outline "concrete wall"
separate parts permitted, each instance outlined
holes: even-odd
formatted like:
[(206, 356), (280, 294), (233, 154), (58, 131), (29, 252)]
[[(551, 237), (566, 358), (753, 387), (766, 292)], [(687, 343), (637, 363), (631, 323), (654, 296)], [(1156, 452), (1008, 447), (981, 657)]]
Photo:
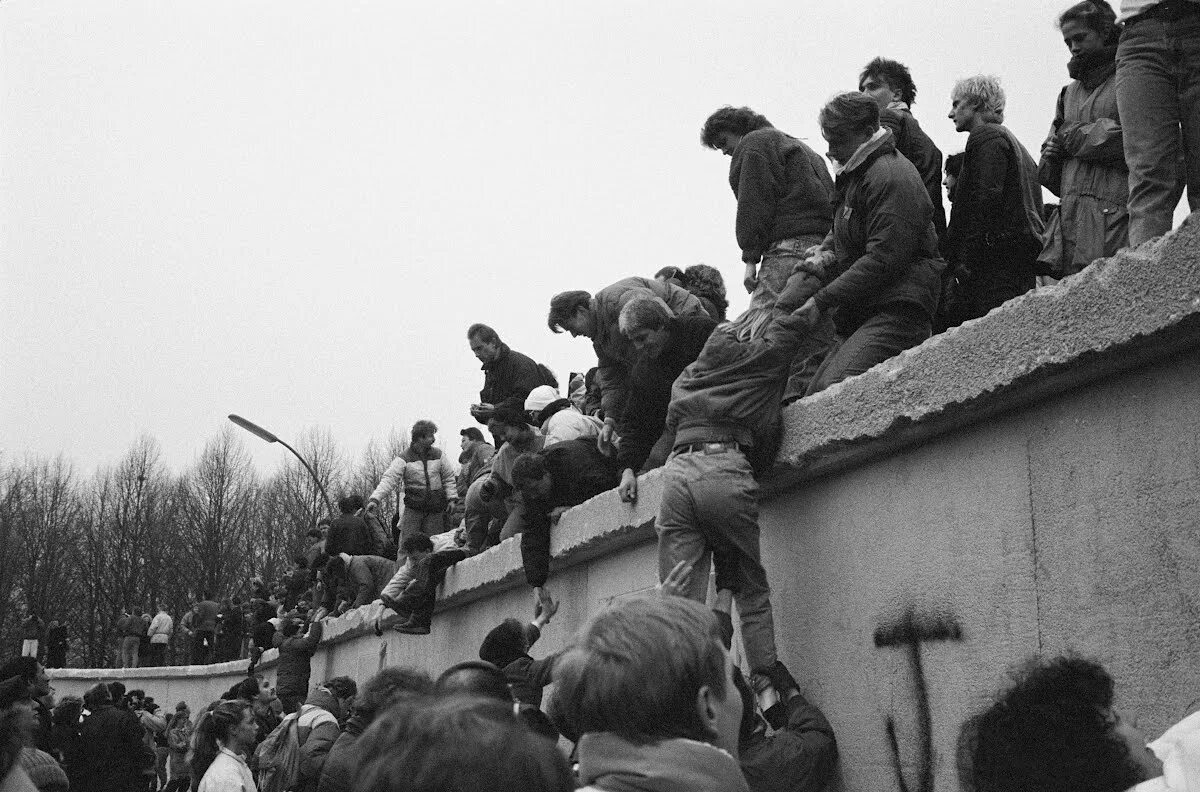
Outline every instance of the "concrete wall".
[[(1074, 649), (1103, 661), (1117, 679), (1120, 708), (1136, 713), (1150, 736), (1181, 717), (1200, 694), (1200, 548), (1193, 531), (1200, 494), (1200, 422), (1194, 406), (1200, 382), (1200, 223), (1190, 222), (1166, 241), (1097, 265), (1056, 288), (1035, 292), (786, 411), (786, 441), (762, 511), (764, 555), (773, 586), (780, 652), (812, 699), (822, 706), (838, 732), (842, 758), (837, 790), (898, 790), (897, 762), (911, 789), (957, 789), (953, 749), (961, 720), (1004, 682), (1006, 669), (1030, 655)], [(450, 571), (431, 636), (373, 635), (374, 605), (329, 624), (329, 638), (312, 664), (314, 680), (342, 673), (364, 679), (383, 665), (404, 664), (436, 671), (473, 655), (485, 632), (506, 616), (529, 613), (533, 600), (522, 582), (517, 544), (511, 541)], [(572, 628), (616, 599), (652, 588), (656, 572), (652, 525), (660, 491), (656, 474), (642, 483), (640, 503), (629, 507), (609, 492), (568, 513), (554, 534), (551, 588), (564, 604), (534, 655), (559, 648)], [(197, 705), (230, 685), (243, 664), (219, 668), (125, 672), (58, 671), (52, 677), (60, 695), (101, 676), (128, 675), (162, 702), (182, 697)], [(887, 737), (889, 720), (897, 737), (894, 752)]]

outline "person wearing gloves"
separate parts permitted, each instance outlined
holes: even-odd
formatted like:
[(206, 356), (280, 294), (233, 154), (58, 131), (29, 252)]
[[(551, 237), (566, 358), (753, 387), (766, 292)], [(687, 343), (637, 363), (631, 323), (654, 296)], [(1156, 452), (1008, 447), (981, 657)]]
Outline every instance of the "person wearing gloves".
[[(409, 537), (419, 534), (430, 535), (443, 532), (444, 527), (443, 514), (453, 510), (457, 495), (455, 470), (441, 450), (433, 447), (438, 427), (430, 420), (420, 420), (413, 425), (410, 446), (399, 456), (395, 458), (370, 496), (367, 509), (370, 514), (377, 514), (379, 505), (393, 490), (402, 489), (404, 508), (399, 524), (399, 544)], [(402, 564), (405, 560), (403, 549), (398, 549), (397, 562)]]
[(528, 413), (532, 424), (539, 427), (545, 438), (544, 448), (567, 440), (598, 437), (603, 425), (597, 418), (583, 415), (567, 398), (562, 398), (556, 389), (546, 384), (533, 389), (525, 400), (524, 409)]

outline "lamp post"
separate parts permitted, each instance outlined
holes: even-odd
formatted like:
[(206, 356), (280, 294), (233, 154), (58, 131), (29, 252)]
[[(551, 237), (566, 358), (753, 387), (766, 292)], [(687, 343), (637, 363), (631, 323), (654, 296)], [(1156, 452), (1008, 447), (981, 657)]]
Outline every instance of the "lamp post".
[(235, 414), (231, 414), (227, 416), (231, 422), (269, 443), (279, 443), (289, 450), (301, 463), (312, 477), (326, 504), (329, 514), (333, 513), (332, 504), (322, 484), (313, 469), (303, 457), (290, 445), (267, 430)]

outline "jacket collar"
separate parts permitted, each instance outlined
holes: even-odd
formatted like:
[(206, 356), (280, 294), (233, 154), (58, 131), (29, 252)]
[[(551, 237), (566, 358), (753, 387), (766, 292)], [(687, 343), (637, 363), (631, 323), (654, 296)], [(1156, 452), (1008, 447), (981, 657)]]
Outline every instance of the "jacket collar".
[(736, 759), (724, 750), (708, 744), (688, 739), (667, 739), (645, 745), (633, 744), (611, 732), (584, 733), (578, 745), (579, 773), (583, 784), (594, 784), (615, 792), (749, 792), (749, 788)]
[(565, 398), (554, 400), (539, 412), (536, 420), (539, 426), (544, 425), (544, 423), (557, 413), (573, 406), (570, 400)]
[(511, 351), (510, 347), (502, 341), (499, 345), (499, 353), (493, 362), (481, 364), (481, 370), (488, 371), (489, 369), (496, 368), (505, 361)]
[(864, 168), (878, 156), (895, 148), (893, 136), (890, 130), (880, 127), (867, 141), (862, 144), (837, 173), (839, 180), (844, 174), (848, 174), (860, 168)]

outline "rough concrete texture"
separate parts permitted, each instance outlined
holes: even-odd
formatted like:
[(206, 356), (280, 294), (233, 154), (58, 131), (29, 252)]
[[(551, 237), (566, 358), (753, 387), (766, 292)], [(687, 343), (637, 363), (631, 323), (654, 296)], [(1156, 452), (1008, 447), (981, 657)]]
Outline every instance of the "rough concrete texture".
[[(1060, 286), (1031, 294), (786, 411), (787, 431), (774, 497), (762, 505), (763, 554), (770, 576), (781, 655), (838, 731), (842, 760), (834, 790), (897, 790), (896, 762), (914, 791), (925, 768), (933, 773), (933, 789), (956, 790), (955, 743), (961, 721), (1006, 681), (1006, 670), (1030, 656), (1075, 649), (1104, 663), (1117, 679), (1118, 707), (1136, 714), (1151, 737), (1182, 716), (1200, 692), (1200, 557), (1194, 526), (1200, 498), (1200, 418), (1193, 407), (1200, 388), (1200, 353), (1195, 345), (1200, 313), (1200, 224), (1193, 220), (1168, 239), (1095, 266)], [(313, 665), (313, 680), (349, 673), (362, 681), (384, 665), (410, 665), (434, 673), (475, 655), (485, 633), (506, 616), (530, 616), (533, 600), (521, 574), (518, 542), (512, 540), (449, 571), (431, 636), (372, 635), (378, 604), (332, 621)], [(616, 600), (652, 589), (656, 574), (652, 525), (661, 492), (657, 475), (642, 478), (638, 504), (624, 505), (610, 491), (567, 513), (553, 534), (551, 590), (564, 604), (532, 654), (540, 657), (561, 647), (575, 627)], [(200, 699), (227, 688), (238, 668), (200, 667), (166, 671), (51, 672), (61, 695), (67, 686), (117, 676), (167, 702), (189, 680)], [(933, 752), (923, 754), (925, 710)], [(898, 758), (886, 738), (889, 720), (895, 729)], [(260, 667), (273, 675), (273, 650)]]

